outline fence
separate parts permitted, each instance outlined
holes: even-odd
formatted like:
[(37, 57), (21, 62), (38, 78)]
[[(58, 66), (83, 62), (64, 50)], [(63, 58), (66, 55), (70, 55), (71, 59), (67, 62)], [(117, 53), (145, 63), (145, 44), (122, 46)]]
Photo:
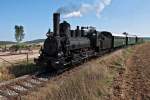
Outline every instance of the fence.
[(21, 62), (26, 64), (30, 63), (28, 62), (30, 61), (37, 57), (37, 54), (31, 53), (22, 53), (20, 54), (10, 54), (0, 55), (0, 67), (5, 66), (14, 66), (20, 64)]

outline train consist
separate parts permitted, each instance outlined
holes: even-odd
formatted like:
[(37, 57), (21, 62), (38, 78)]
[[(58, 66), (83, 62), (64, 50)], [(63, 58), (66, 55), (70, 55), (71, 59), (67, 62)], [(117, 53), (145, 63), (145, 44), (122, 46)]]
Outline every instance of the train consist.
[(47, 39), (45, 41), (42, 50), (41, 48), (41, 53), (37, 60), (36, 58), (35, 60), (36, 64), (40, 66), (44, 66), (49, 68), (51, 70), (56, 70), (68, 67), (68, 65), (72, 65), (77, 64), (83, 62), (89, 58), (101, 55), (105, 52), (107, 52), (113, 50), (113, 49), (135, 44), (140, 43), (144, 40), (143, 39), (139, 37), (135, 36), (131, 36), (126, 33), (125, 33), (121, 35), (116, 35), (110, 32), (104, 31), (100, 32), (95, 29), (95, 27), (81, 27), (81, 29), (78, 25), (77, 28), (75, 30), (71, 30), (71, 27), (69, 23), (65, 21), (61, 23), (60, 22), (60, 14), (58, 13), (54, 13), (53, 18), (53, 32), (48, 31), (47, 35)]

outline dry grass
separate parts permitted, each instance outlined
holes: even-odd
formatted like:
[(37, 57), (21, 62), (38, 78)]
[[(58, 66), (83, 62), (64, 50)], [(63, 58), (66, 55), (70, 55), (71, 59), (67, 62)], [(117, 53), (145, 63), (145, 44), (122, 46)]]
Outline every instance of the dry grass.
[(130, 49), (122, 50), (118, 50), (118, 51), (106, 56), (102, 58), (99, 58), (95, 60), (93, 60), (85, 64), (81, 65), (83, 67), (81, 70), (74, 73), (73, 74), (66, 77), (66, 75), (64, 78), (57, 81), (51, 81), (44, 87), (39, 89), (38, 92), (34, 92), (29, 95), (25, 96), (22, 97), (23, 100), (105, 100), (111, 98), (109, 97), (112, 93), (112, 88), (113, 80), (117, 73), (117, 72), (120, 68), (124, 68), (124, 64), (125, 60), (132, 52), (132, 48), (128, 48)]
[(150, 43), (146, 42), (148, 43), (145, 43), (135, 48), (135, 50), (132, 56), (127, 60), (126, 67), (126, 72), (124, 74), (123, 91), (122, 96), (122, 100), (128, 99), (129, 100), (129, 99), (142, 100), (150, 100), (150, 65), (149, 67), (150, 63)]
[(0, 81), (8, 80), (14, 78), (18, 77), (23, 75), (32, 73), (38, 70), (40, 70), (40, 67), (36, 66), (35, 65), (33, 59), (38, 56), (38, 54), (37, 50), (34, 50), (33, 53), (30, 54), (30, 52), (28, 56), (29, 61), (27, 63), (27, 55), (24, 54), (20, 55), (15, 55), (5, 56), (1, 56), (0, 63)]
[(32, 73), (40, 69), (40, 67), (36, 66), (35, 65), (33, 61), (34, 60), (30, 60), (28, 63), (28, 65), (26, 61), (16, 62), (19, 64), (11, 66), (6, 66), (0, 67), (0, 81), (2, 81), (11, 79), (27, 74)]

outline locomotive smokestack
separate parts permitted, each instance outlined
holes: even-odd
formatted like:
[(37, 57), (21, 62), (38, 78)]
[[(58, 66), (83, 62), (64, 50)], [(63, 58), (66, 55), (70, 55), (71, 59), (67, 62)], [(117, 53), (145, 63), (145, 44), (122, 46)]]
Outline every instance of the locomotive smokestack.
[(80, 38), (80, 28), (81, 27), (77, 26), (76, 31), (76, 37), (78, 37), (79, 36)]
[(81, 37), (85, 36), (84, 35), (84, 27), (81, 27)]
[(60, 13), (54, 13), (53, 16), (53, 28), (54, 36), (59, 36), (59, 29), (60, 17)]

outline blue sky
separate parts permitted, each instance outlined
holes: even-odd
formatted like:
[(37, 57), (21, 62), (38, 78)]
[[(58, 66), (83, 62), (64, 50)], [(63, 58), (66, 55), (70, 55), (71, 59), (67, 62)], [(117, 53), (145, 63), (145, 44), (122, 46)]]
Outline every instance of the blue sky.
[[(0, 0), (0, 41), (4, 40), (8, 40), (15, 41), (14, 36), (14, 26), (17, 25), (23, 25), (25, 30), (25, 39), (23, 40), (30, 40), (42, 38), (46, 38), (45, 34), (48, 30), (48, 28), (52, 28), (52, 15), (59, 7), (71, 5), (71, 4), (76, 5), (81, 5), (82, 3), (91, 4), (95, 1), (93, 0)], [(89, 26), (90, 25), (97, 27), (98, 30), (102, 31), (104, 30), (119, 33), (125, 32), (125, 31), (130, 33), (131, 34), (136, 34), (142, 36), (150, 36), (150, 27), (149, 29), (150, 23), (150, 8), (149, 3), (150, 5), (150, 0), (112, 0), (110, 4), (100, 13), (100, 17), (97, 17), (95, 13), (94, 12), (90, 12), (79, 18), (68, 18), (67, 20), (71, 23), (72, 27), (79, 25)]]

